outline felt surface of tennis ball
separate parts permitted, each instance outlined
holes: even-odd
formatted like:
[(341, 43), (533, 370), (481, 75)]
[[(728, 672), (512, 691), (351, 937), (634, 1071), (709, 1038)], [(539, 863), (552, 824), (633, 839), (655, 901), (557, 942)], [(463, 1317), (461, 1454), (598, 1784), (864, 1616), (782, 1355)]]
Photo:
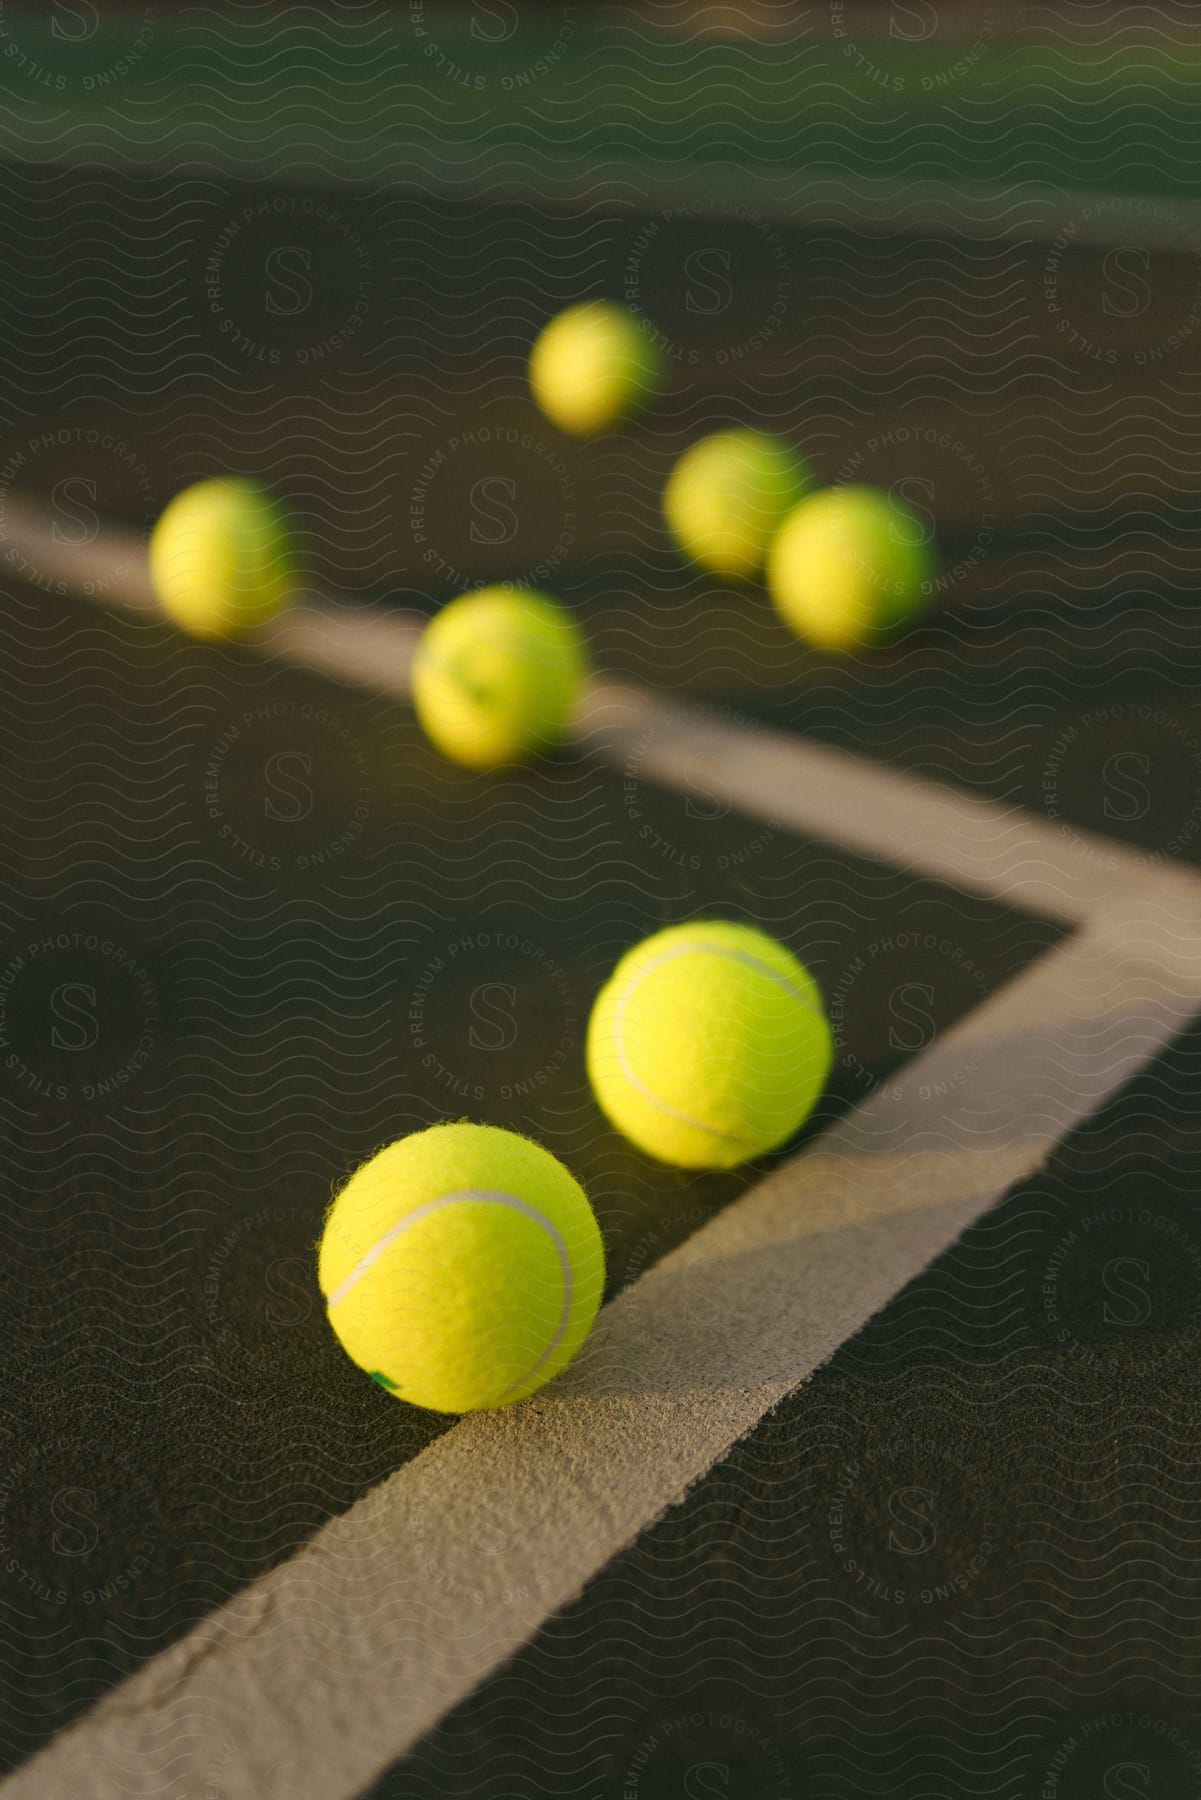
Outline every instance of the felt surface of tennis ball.
[(597, 1221), (582, 1188), (554, 1156), (532, 1141), (496, 1127), (462, 1122), (437, 1125), (399, 1140), (379, 1152), (352, 1175), (328, 1212), (319, 1252), (318, 1275), (331, 1326), (350, 1357), (393, 1395), (429, 1409), (456, 1414), (510, 1404), (541, 1387), (570, 1362), (588, 1335), (600, 1303), (604, 1278), (603, 1248)]
[(566, 610), (547, 596), (530, 589), (497, 586), (461, 596), (442, 609), (424, 629), (413, 664), (413, 696), (418, 717), (428, 737), (447, 757), (478, 770), (518, 762), (554, 744), (565, 732), (588, 670), (588, 660), (582, 632)]
[(769, 545), (783, 518), (814, 484), (809, 466), (780, 438), (750, 429), (736, 429), (713, 434), (688, 449), (676, 463), (664, 490), (664, 512), (671, 533), (686, 556), (710, 572), (732, 580), (750, 580), (762, 570)]
[(832, 1062), (832, 1038), (817, 983), (793, 954), (758, 928), (721, 921), (667, 927), (623, 956), (596, 1001), (587, 1032), (587, 1067), (596, 1098), (613, 1124), (644, 1152), (664, 1162), (687, 1168), (731, 1168), (784, 1143), (810, 1113), (824, 1086)]
[(826, 488), (806, 498), (786, 518), (768, 553), (768, 587), (777, 610), (797, 635), (821, 649), (851, 651), (887, 641), (927, 607), (935, 573), (935, 560), (926, 525), (909, 509), (880, 490), (864, 486)]
[(152, 586), (163, 610), (176, 624), (199, 638), (217, 640), (260, 627), (283, 609), (295, 595), (298, 577), (296, 552), (286, 513), (254, 481), (235, 477), (220, 477), (196, 483), (173, 498), (158, 520), (151, 535), (149, 558)]
[(627, 310), (610, 302), (592, 301), (569, 307), (546, 325), (535, 343), (529, 362), (530, 390), (543, 413), (561, 429), (579, 436), (596, 435), (654, 399), (662, 380), (661, 359), (646, 329)]

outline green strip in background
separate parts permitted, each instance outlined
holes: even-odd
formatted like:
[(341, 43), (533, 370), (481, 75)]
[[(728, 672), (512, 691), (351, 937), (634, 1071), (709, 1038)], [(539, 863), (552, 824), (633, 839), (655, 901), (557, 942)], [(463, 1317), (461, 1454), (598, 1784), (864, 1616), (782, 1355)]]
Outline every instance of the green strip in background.
[(337, 9), (254, 7), (228, 15), (206, 8), (145, 3), (122, 7), (93, 27), (77, 9), (21, 11), (0, 4), (0, 157), (143, 166), (334, 182), (459, 184), (478, 192), (491, 181), (548, 200), (587, 192), (673, 188), (686, 176), (734, 193), (753, 178), (755, 203), (795, 204), (812, 179), (885, 193), (899, 184), (975, 187), (990, 206), (1055, 188), (1179, 203), (1201, 197), (1190, 145), (1201, 141), (1201, 38), (1162, 31), (1146, 42), (1127, 29), (1002, 31), (1003, 7), (982, 7), (976, 24), (917, 46), (895, 41), (872, 24), (867, 0), (831, 0), (804, 9), (793, 29), (743, 37), (665, 31), (632, 9), (546, 4), (504, 37), (510, 7), (462, 8), (441, 0)]

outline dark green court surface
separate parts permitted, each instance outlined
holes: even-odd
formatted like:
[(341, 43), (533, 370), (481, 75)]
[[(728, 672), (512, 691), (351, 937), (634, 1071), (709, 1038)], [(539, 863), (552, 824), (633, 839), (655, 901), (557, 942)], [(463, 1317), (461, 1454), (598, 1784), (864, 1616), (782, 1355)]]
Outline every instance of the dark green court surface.
[[(0, 1760), (8, 1770), (447, 1429), (362, 1379), (327, 1332), (312, 1252), (334, 1186), (381, 1142), (440, 1118), (477, 1117), (535, 1134), (570, 1163), (598, 1206), (616, 1292), (761, 1175), (695, 1176), (649, 1165), (605, 1126), (582, 1075), (589, 1005), (617, 954), (648, 930), (708, 913), (763, 923), (814, 968), (833, 1016), (837, 1069), (802, 1143), (881, 1086), (904, 1086), (915, 1055), (1058, 941), (1046, 923), (741, 815), (712, 767), (670, 796), (649, 781), (650, 742), (609, 770), (568, 753), (504, 777), (471, 776), (438, 760), (401, 704), (67, 599), (8, 542), (8, 498), (38, 499), (76, 544), (113, 522), (144, 530), (180, 486), (228, 468), (260, 477), (291, 503), (319, 587), (423, 614), (485, 579), (534, 581), (579, 610), (601, 670), (688, 697), (702, 715), (816, 739), (1137, 849), (1152, 867), (1201, 864), (1201, 618), (1197, 590), (1201, 240), (1195, 220), (1198, 35), (1189, 9), (869, 6), (576, 6), (479, 5), (111, 7), (94, 33), (77, 7), (0, 7), (6, 282), (0, 284), (0, 767), (0, 1103), (5, 1371), (0, 1426)], [(1201, 1036), (1189, 1032), (937, 1262), (373, 1789), (372, 1798), (647, 1800), (1188, 1800), (1201, 1793), (1198, 1631)], [(789, 435), (825, 481), (895, 485), (935, 529), (944, 572), (928, 619), (900, 644), (858, 663), (813, 655), (788, 636), (760, 588), (729, 589), (680, 566), (661, 526), (658, 495), (675, 455), (704, 431), (747, 421)], [(569, 442), (537, 415), (523, 381), (530, 340), (556, 308), (594, 293), (624, 301), (656, 332), (670, 375), (659, 407), (608, 438)], [(505, 1555), (504, 1518), (479, 1555)]]

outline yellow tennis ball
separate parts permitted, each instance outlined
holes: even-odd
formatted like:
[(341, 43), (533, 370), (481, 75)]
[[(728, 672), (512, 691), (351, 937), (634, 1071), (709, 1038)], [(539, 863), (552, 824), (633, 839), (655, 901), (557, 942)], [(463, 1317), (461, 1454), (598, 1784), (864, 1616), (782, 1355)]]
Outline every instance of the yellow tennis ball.
[(327, 1216), (319, 1254), (319, 1282), (331, 1325), (349, 1356), (388, 1391), (418, 1406), (458, 1414), (512, 1403), (541, 1387), (570, 1362), (587, 1336), (600, 1303), (604, 1278), (603, 1246), (597, 1222), (582, 1188), (554, 1156), (530, 1140), (491, 1126), (462, 1122), (437, 1125), (394, 1142), (359, 1168), (336, 1198)]
[(664, 512), (670, 531), (686, 556), (712, 573), (734, 580), (750, 580), (762, 570), (770, 542), (784, 517), (813, 485), (809, 467), (783, 439), (748, 428), (713, 433), (688, 449), (677, 462), (664, 489)]
[(569, 307), (546, 325), (535, 343), (529, 362), (529, 382), (534, 398), (545, 415), (563, 430), (583, 437), (602, 432), (633, 411), (648, 404), (658, 392), (662, 379), (662, 360), (647, 330), (630, 312), (612, 302), (592, 301)]
[(173, 621), (197, 637), (217, 640), (262, 626), (292, 600), (298, 584), (297, 557), (285, 512), (254, 482), (243, 478), (223, 477), (198, 482), (171, 500), (154, 527), (148, 551), (152, 583), (161, 606)]
[(565, 732), (587, 673), (588, 661), (582, 632), (565, 609), (547, 596), (527, 588), (494, 586), (461, 596), (447, 605), (429, 622), (420, 639), (413, 667), (413, 695), (418, 717), (429, 738), (444, 754), (467, 766), (483, 770), (517, 762), (554, 744)]
[(762, 930), (729, 922), (713, 921), (668, 928), (646, 939), (621, 959), (595, 1003), (587, 1034), (587, 1067), (597, 1100), (613, 1124), (651, 1157), (685, 1168), (730, 1168), (786, 1142), (808, 1115), (822, 1091), (833, 1059), (832, 1037), (816, 982), (794, 955)]
[(768, 560), (768, 588), (779, 613), (798, 635), (821, 648), (846, 652), (886, 641), (923, 611), (933, 591), (936, 563), (925, 525), (911, 510), (878, 489), (854, 485), (824, 489), (803, 500), (784, 522), (771, 547)]

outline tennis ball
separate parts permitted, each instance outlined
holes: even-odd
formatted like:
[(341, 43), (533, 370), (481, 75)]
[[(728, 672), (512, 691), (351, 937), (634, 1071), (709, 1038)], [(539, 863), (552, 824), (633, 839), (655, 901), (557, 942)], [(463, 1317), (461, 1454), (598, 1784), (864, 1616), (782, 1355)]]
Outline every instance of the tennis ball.
[(535, 1391), (569, 1363), (590, 1331), (602, 1294), (605, 1259), (598, 1224), (582, 1188), (552, 1154), (524, 1137), (490, 1126), (463, 1122), (435, 1125), (390, 1144), (357, 1170), (332, 1204), (321, 1238), (318, 1275), (332, 1327), (350, 1357), (391, 1393), (428, 1409), (459, 1413), (508, 1404)]
[(648, 333), (632, 314), (612, 302), (594, 301), (572, 306), (553, 319), (540, 333), (530, 357), (529, 380), (532, 393), (543, 413), (564, 431), (583, 436), (599, 433), (652, 399), (662, 383), (661, 358)]
[(750, 429), (736, 429), (712, 434), (687, 450), (675, 465), (664, 490), (664, 510), (669, 529), (686, 556), (709, 571), (732, 580), (749, 580), (762, 569), (770, 542), (785, 515), (812, 485), (812, 474), (806, 463), (780, 438)]
[(595, 1003), (587, 1034), (587, 1067), (597, 1100), (613, 1124), (643, 1151), (661, 1161), (688, 1168), (731, 1168), (786, 1141), (813, 1109), (832, 1062), (832, 1037), (815, 980), (789, 951), (758, 928), (712, 921), (668, 928), (648, 938), (621, 959)]
[(472, 768), (487, 769), (518, 761), (555, 743), (564, 733), (587, 672), (587, 655), (582, 634), (568, 612), (547, 596), (527, 588), (494, 586), (461, 596), (444, 607), (424, 629), (413, 664), (413, 696), (419, 720), (432, 742), (447, 756)]
[(291, 531), (283, 511), (256, 483), (244, 478), (222, 477), (199, 482), (173, 498), (158, 520), (150, 538), (149, 557), (152, 585), (163, 609), (174, 622), (197, 637), (216, 640), (259, 627), (280, 611), (292, 599), (299, 578)]
[(803, 500), (785, 520), (768, 553), (768, 586), (777, 610), (798, 635), (824, 650), (851, 650), (886, 641), (919, 614), (927, 604), (936, 569), (926, 527), (912, 511), (880, 490), (855, 485), (825, 489)]

